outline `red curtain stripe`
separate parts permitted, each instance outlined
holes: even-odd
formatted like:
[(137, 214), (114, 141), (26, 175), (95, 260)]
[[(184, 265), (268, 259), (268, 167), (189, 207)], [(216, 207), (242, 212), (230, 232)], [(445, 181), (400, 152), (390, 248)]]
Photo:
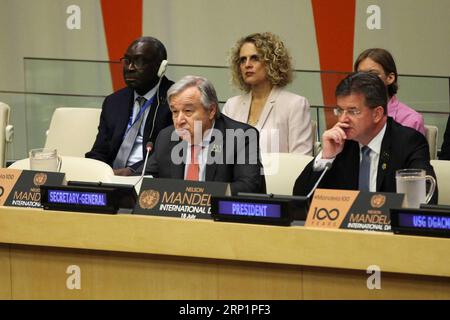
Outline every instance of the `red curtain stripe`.
[[(321, 70), (352, 71), (353, 56), (355, 11), (355, 0), (341, 0), (337, 1), (323, 0), (311, 0), (313, 11), (320, 66)], [(142, 35), (142, 23), (143, 9), (142, 0), (101, 0), (101, 4), (105, 34), (108, 50), (109, 60), (115, 61), (119, 60), (132, 40)], [(345, 76), (322, 74), (321, 79), (324, 105), (329, 106), (335, 105), (334, 91), (337, 84)], [(125, 86), (122, 75), (122, 69), (120, 65), (114, 63), (110, 68), (113, 87), (115, 91)], [(325, 115), (327, 127), (332, 126), (336, 120), (330, 109)]]
[[(143, 9), (142, 0), (101, 0), (101, 6), (106, 40), (109, 58), (110, 61), (118, 61), (123, 55), (130, 42), (142, 35), (142, 23)], [(110, 67), (113, 89), (115, 91), (125, 86), (122, 74), (122, 67), (118, 64), (111, 64)]]
[[(311, 0), (312, 4), (319, 56), (320, 70), (351, 72), (353, 63), (354, 39), (355, 11), (355, 0), (341, 0), (337, 1), (323, 0)], [(321, 74), (321, 80), (324, 106), (334, 106), (336, 102), (334, 92), (337, 85), (346, 75), (326, 74)], [(336, 121), (331, 109), (325, 111), (325, 116), (327, 128), (333, 126)]]

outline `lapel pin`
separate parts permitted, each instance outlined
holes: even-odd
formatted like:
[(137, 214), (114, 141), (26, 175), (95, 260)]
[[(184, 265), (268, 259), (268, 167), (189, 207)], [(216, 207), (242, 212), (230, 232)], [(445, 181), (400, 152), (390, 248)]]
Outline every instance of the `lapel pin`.
[(222, 146), (217, 144), (214, 144), (211, 149), (211, 152), (219, 153), (222, 152)]

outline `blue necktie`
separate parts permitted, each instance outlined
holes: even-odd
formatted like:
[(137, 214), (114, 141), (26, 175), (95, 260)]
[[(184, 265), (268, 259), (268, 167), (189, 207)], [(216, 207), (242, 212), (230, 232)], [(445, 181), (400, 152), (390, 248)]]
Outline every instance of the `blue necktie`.
[(359, 172), (359, 190), (362, 191), (370, 191), (370, 163), (371, 165), (370, 154), (371, 150), (368, 146), (363, 146), (361, 150), (361, 158)]

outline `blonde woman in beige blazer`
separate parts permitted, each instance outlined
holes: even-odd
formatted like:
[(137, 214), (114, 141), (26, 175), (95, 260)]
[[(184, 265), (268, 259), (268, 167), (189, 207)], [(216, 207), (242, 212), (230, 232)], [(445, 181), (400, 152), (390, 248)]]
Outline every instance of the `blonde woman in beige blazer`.
[(261, 152), (269, 152), (300, 153), (312, 156), (313, 146), (309, 104), (306, 98), (286, 91), (282, 88), (292, 81), (292, 69), (289, 55), (282, 41), (275, 35), (271, 33), (256, 33), (240, 39), (232, 50), (231, 59), (231, 66), (233, 82), (246, 93), (242, 95), (233, 97), (228, 100), (223, 108), (222, 112), (231, 118), (252, 125), (260, 131), (260, 144)]

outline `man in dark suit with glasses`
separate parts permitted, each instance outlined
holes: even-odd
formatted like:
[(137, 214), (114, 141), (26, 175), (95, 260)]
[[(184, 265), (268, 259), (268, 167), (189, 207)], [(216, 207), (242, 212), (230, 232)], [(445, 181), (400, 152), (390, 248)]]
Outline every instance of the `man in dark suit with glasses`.
[(151, 37), (142, 37), (135, 40), (130, 44), (121, 60), (123, 67), (123, 76), (127, 87), (121, 89), (106, 97), (103, 103), (97, 137), (91, 151), (86, 153), (86, 157), (100, 160), (112, 166), (116, 175), (132, 175), (142, 164), (148, 149), (147, 142), (154, 143), (159, 132), (164, 128), (172, 124), (171, 112), (166, 101), (167, 90), (173, 83), (164, 76), (167, 63), (167, 53), (165, 47), (158, 39)]
[[(350, 75), (340, 82), (336, 89), (337, 106), (334, 111), (339, 120), (332, 128), (324, 132), (322, 137), (323, 149), (307, 166), (297, 179), (293, 191), (293, 195), (306, 195), (310, 192), (325, 168), (331, 167), (319, 184), (319, 188), (357, 190), (375, 192), (396, 192), (395, 171), (401, 169), (424, 169), (428, 175), (435, 177), (435, 173), (430, 163), (429, 146), (424, 136), (416, 130), (400, 125), (387, 115), (387, 90), (382, 80), (374, 74), (363, 72), (359, 72)], [(437, 203), (438, 194), (436, 189), (430, 203)]]

